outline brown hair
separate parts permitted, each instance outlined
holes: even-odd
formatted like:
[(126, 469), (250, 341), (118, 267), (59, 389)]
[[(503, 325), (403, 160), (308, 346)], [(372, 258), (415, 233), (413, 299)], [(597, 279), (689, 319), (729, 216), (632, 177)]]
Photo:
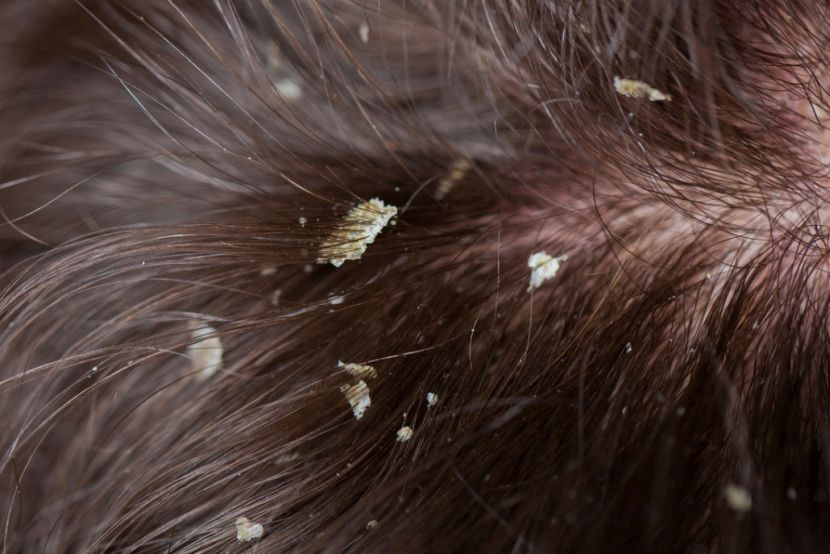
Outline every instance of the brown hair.
[(7, 552), (624, 552), (822, 552), (830, 540), (828, 245), (826, 236), (828, 8), (825, 2), (696, 0), (244, 1), (8, 0), (0, 9), (0, 218), (0, 545)]

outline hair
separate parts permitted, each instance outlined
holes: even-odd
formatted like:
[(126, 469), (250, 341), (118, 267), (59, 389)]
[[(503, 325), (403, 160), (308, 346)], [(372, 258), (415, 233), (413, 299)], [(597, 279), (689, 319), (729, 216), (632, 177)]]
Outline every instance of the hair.
[(3, 552), (824, 552), (830, 542), (830, 307), (828, 207), (830, 4), (803, 0), (241, 0), (237, 1), (7, 0), (0, 8), (0, 540)]

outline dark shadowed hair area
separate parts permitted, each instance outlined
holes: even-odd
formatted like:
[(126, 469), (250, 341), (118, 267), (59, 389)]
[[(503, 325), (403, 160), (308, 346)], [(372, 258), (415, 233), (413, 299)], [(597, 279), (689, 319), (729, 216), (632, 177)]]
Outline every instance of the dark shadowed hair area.
[(830, 232), (824, 221), (830, 219), (830, 4), (815, 0), (3, 0), (0, 14), (0, 551), (9, 553), (148, 552), (560, 553), (564, 552), (817, 553), (830, 549)]

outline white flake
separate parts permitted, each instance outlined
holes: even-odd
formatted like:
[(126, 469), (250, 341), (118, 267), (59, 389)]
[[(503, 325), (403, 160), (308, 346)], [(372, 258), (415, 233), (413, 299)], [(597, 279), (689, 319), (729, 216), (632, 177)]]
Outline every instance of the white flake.
[(196, 379), (199, 381), (206, 381), (222, 368), (223, 348), (221, 340), (217, 335), (217, 331), (212, 327), (195, 323), (191, 333), (191, 337), (194, 342), (187, 347), (187, 355), (191, 360), (192, 369), (197, 372)]
[(530, 255), (527, 264), (532, 271), (530, 277), (529, 285), (527, 290), (530, 291), (539, 287), (542, 283), (555, 277), (560, 267), (561, 263), (567, 260), (567, 255), (562, 255), (555, 258), (543, 251), (538, 251)]
[(404, 426), (397, 431), (397, 439), (396, 437), (397, 442), (407, 442), (411, 438), (413, 434), (413, 430), (408, 426)]
[(337, 367), (343, 369), (349, 374), (360, 379), (372, 379), (377, 377), (377, 371), (373, 366), (369, 365), (353, 363), (344, 363), (338, 360)]
[(436, 405), (439, 399), (437, 394), (436, 394), (432, 392), (428, 392), (426, 395), (426, 400), (429, 406), (431, 407)]
[(292, 80), (288, 79), (280, 79), (275, 85), (277, 91), (284, 100), (289, 101), (294, 101), (300, 99), (303, 94), (302, 90), (298, 84)]
[(344, 385), (339, 389), (351, 406), (355, 419), (361, 419), (366, 409), (371, 406), (370, 390), (364, 381), (360, 380), (356, 385)]
[(644, 82), (630, 79), (625, 79), (615, 76), (613, 82), (615, 90), (621, 95), (634, 98), (646, 98), (650, 101), (654, 102), (659, 101), (671, 101), (671, 96), (666, 94)]
[(369, 35), (370, 29), (368, 23), (364, 21), (360, 25), (358, 30), (358, 34), (360, 39), (362, 43), (367, 44), (369, 40)]
[(738, 512), (746, 512), (750, 510), (752, 505), (752, 501), (750, 493), (746, 488), (732, 484), (728, 484), (724, 490), (724, 496), (729, 507)]
[(336, 267), (340, 267), (345, 261), (360, 259), (369, 244), (373, 243), (375, 239), (383, 229), (397, 213), (397, 208), (393, 206), (386, 206), (382, 200), (374, 198), (354, 207), (335, 228), (331, 235), (320, 247), (318, 263), (330, 263)]
[(237, 530), (237, 540), (241, 542), (248, 542), (252, 540), (261, 538), (264, 533), (264, 529), (262, 525), (258, 523), (251, 523), (246, 517), (239, 517), (235, 523)]
[(471, 161), (467, 158), (459, 158), (451, 165), (447, 174), (439, 182), (436, 188), (435, 195), (436, 199), (441, 200), (448, 195), (459, 181), (463, 179), (471, 167)]

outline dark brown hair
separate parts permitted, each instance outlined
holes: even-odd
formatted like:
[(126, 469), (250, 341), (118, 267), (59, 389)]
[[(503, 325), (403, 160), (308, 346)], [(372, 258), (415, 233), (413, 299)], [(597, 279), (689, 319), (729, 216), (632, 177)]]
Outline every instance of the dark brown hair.
[(7, 552), (825, 552), (830, 541), (830, 471), (827, 196), (829, 7), (824, 1), (602, 0), (242, 0), (238, 1), (6, 0), (0, 8), (0, 515), (0, 546)]

